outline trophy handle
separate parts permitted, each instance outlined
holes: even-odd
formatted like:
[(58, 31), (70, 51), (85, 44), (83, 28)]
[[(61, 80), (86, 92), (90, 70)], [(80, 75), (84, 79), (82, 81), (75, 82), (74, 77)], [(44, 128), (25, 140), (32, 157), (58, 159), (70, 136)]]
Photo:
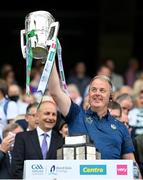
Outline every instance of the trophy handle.
[(59, 28), (59, 22), (53, 22), (50, 26), (49, 31), (48, 35), (49, 34), (47, 41), (47, 44), (45, 45), (51, 45), (52, 39), (55, 39), (57, 37)]
[(24, 60), (26, 57), (26, 45), (24, 43), (25, 30), (23, 30), (25, 29), (21, 30), (21, 47), (22, 53)]

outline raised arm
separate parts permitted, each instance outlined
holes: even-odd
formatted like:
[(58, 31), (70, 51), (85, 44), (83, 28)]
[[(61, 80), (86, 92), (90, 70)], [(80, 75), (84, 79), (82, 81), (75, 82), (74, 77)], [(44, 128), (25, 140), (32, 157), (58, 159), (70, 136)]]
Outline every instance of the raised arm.
[(49, 79), (49, 85), (48, 83), (49, 91), (50, 93), (53, 98), (57, 104), (60, 111), (63, 115), (64, 116), (66, 116), (68, 114), (70, 107), (71, 103), (71, 99), (70, 98), (62, 89), (60, 83), (60, 81), (56, 66), (55, 62), (52, 70), (51, 75)]

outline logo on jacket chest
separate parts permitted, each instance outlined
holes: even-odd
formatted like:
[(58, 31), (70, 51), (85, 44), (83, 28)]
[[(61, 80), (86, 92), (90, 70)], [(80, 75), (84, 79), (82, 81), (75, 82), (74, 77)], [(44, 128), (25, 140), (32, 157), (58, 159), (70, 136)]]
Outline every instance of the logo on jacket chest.
[(89, 124), (92, 124), (93, 120), (89, 115), (87, 118), (86, 116), (85, 122)]

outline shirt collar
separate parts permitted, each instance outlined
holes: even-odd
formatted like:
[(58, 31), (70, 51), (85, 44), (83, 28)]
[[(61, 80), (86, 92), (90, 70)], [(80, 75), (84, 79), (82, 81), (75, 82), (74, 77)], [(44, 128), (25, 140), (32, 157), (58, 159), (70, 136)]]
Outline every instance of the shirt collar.
[[(98, 114), (94, 111), (93, 110), (92, 111), (90, 107), (86, 112), (87, 115), (97, 117), (95, 118), (99, 118)], [(104, 118), (108, 120), (109, 120), (109, 119), (110, 114), (108, 110), (107, 113), (107, 114), (101, 118)]]
[(38, 136), (44, 135), (42, 134), (45, 133), (50, 137), (51, 137), (52, 130), (47, 131), (49, 132), (44, 132), (39, 126), (35, 129), (37, 129)]
[(4, 104), (6, 100), (4, 97), (1, 101), (0, 99), (0, 105), (4, 105)]

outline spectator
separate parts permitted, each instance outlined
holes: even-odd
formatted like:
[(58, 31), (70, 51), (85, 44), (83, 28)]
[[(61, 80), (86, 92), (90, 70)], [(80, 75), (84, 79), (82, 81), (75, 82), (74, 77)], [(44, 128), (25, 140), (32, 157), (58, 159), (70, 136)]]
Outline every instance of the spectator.
[(23, 130), (18, 124), (14, 123), (7, 125), (3, 131), (3, 138), (2, 142), (0, 146), (0, 179), (11, 179), (11, 168), (10, 170), (11, 162), (13, 146), (15, 138), (15, 135), (18, 133), (23, 131)]
[(110, 69), (111, 73), (111, 80), (113, 85), (114, 83), (115, 89), (116, 90), (117, 90), (121, 88), (124, 84), (124, 80), (122, 76), (119, 74), (115, 72), (115, 64), (113, 60), (109, 58), (110, 59), (106, 59), (105, 62), (106, 66)]
[(0, 121), (1, 127), (6, 125), (7, 123), (6, 115), (5, 115), (4, 111), (4, 107), (7, 101), (7, 86), (6, 82), (2, 79), (0, 79)]
[[(105, 65), (102, 64), (98, 67), (96, 75), (102, 75), (107, 76), (110, 80), (111, 78), (111, 70), (109, 69), (110, 68)], [(88, 94), (90, 84), (89, 83), (85, 90), (84, 95), (85, 96), (89, 95)], [(112, 82), (113, 92), (115, 89), (113, 85), (113, 84)]]
[(129, 113), (129, 124), (132, 128), (132, 138), (134, 138), (138, 135), (143, 134), (143, 90), (141, 90), (138, 96), (140, 107), (134, 107)]
[(84, 62), (77, 62), (75, 65), (72, 73), (67, 80), (67, 84), (75, 84), (78, 88), (80, 92), (80, 94), (83, 98), (85, 90), (89, 83), (91, 78), (90, 77), (86, 75), (86, 66)]
[(36, 112), (37, 114), (38, 103), (36, 102), (37, 103), (29, 104), (26, 111), (26, 115), (25, 118), (28, 123), (28, 127), (27, 128), (28, 132), (30, 130), (34, 130), (38, 125), (38, 120), (37, 116)]
[(20, 87), (16, 84), (13, 84), (9, 86), (8, 91), (8, 96), (9, 100), (8, 101), (6, 109), (5, 107), (5, 112), (7, 116), (7, 120), (9, 121), (14, 119), (14, 117), (15, 119), (17, 115), (26, 114), (26, 109), (28, 105), (28, 104), (23, 102), (22, 99), (21, 95), (22, 97), (22, 95)]
[(107, 65), (102, 65), (98, 68), (97, 73), (97, 75), (104, 75), (108, 77), (112, 83), (112, 88), (113, 92), (117, 90), (116, 89), (115, 86), (111, 80), (111, 73), (112, 73), (110, 69)]
[(67, 135), (68, 137), (69, 132), (68, 134), (68, 126), (65, 120), (61, 119), (60, 123), (59, 124), (58, 131), (62, 136), (64, 139)]
[(8, 86), (8, 87), (13, 84), (15, 83), (16, 84), (17, 83), (15, 75), (15, 72), (13, 71), (7, 71), (9, 72), (5, 73), (5, 76), (3, 78), (6, 82)]
[(9, 72), (13, 71), (13, 66), (11, 64), (7, 63), (6, 63), (2, 65), (0, 73), (1, 78), (4, 79), (6, 73), (7, 74)]
[(132, 87), (131, 87), (127, 85), (123, 85), (118, 91), (119, 91), (119, 95), (123, 94), (127, 94), (131, 96), (133, 96), (133, 91)]
[(97, 71), (97, 75), (104, 75), (110, 78), (111, 78), (111, 71), (109, 67), (105, 65), (101, 65), (98, 69)]
[(138, 76), (139, 72), (138, 69), (139, 71), (139, 64), (137, 59), (135, 58), (130, 58), (129, 61), (128, 66), (125, 72), (125, 76), (124, 74), (125, 78), (125, 84), (132, 87), (134, 83)]
[(25, 94), (24, 94), (22, 98), (22, 101), (28, 104), (32, 104), (36, 102), (36, 99), (34, 95), (32, 94), (29, 95)]
[(76, 103), (77, 105), (81, 105), (82, 103), (82, 98), (79, 91), (78, 87), (74, 84), (68, 84), (67, 87), (69, 95), (72, 101)]
[(129, 117), (128, 116), (130, 111), (133, 107), (134, 103), (133, 105), (133, 100), (131, 96), (125, 93), (120, 95), (114, 100), (120, 104), (122, 111), (121, 121), (125, 124), (127, 125), (128, 128), (129, 122)]
[(119, 95), (115, 100), (119, 103), (122, 109), (122, 111), (123, 113), (128, 115), (129, 111), (133, 108), (134, 105), (132, 97), (128, 94), (126, 93)]
[(138, 96), (140, 92), (143, 88), (143, 72), (139, 74), (141, 75), (134, 81), (133, 86), (133, 95), (135, 98), (138, 97)]
[(141, 108), (142, 110), (143, 106), (143, 89), (141, 89), (139, 93), (138, 94), (138, 95), (135, 100), (135, 105), (137, 108)]
[(108, 107), (110, 114), (116, 119), (120, 120), (122, 114), (122, 110), (120, 104), (115, 101), (110, 101)]

